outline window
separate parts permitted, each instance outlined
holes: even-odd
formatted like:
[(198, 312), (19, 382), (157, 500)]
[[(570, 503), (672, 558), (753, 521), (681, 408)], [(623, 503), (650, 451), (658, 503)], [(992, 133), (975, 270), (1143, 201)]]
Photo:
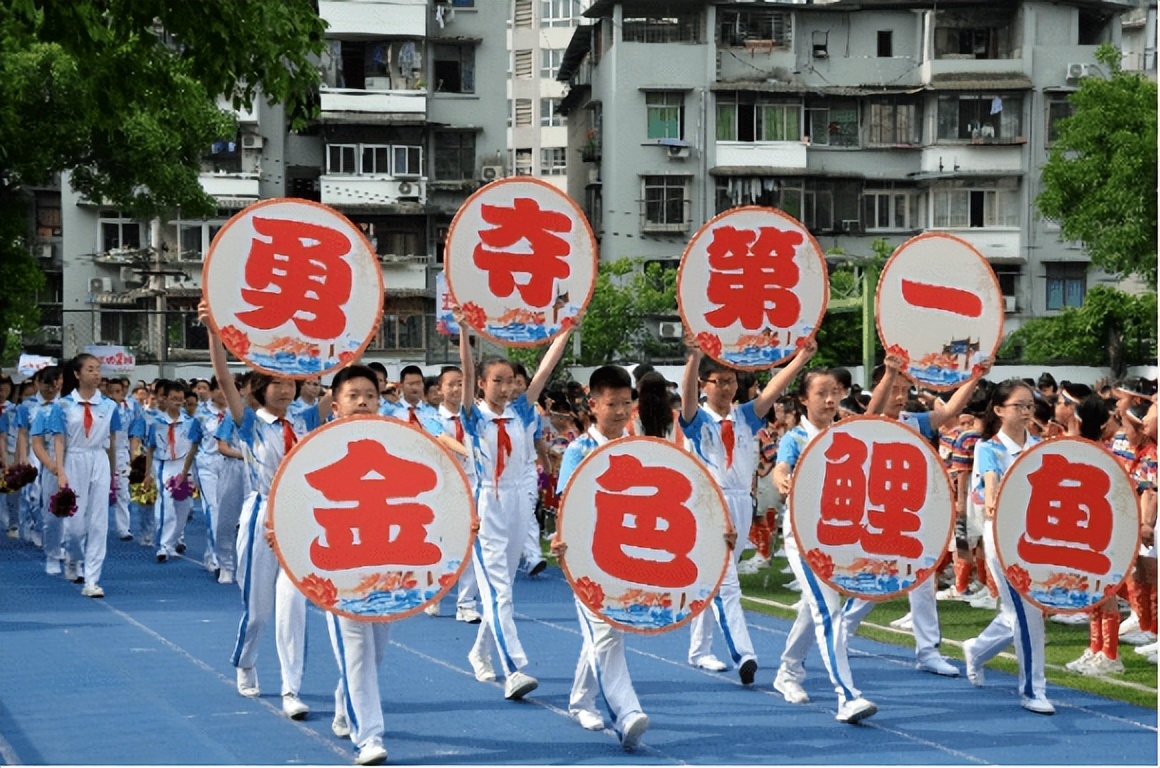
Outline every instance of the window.
[(666, 17), (642, 17), (624, 18), (622, 28), (622, 38), (624, 42), (653, 43), (671, 43), (678, 42), (701, 43), (701, 14), (696, 10), (684, 14)]
[(684, 103), (684, 96), (683, 92), (668, 91), (646, 92), (647, 130), (647, 139), (683, 139)]
[(958, 27), (935, 27), (935, 58), (974, 59), (989, 59), (1006, 58), (1010, 57), (1011, 35), (1009, 27), (998, 28), (981, 25)]
[(1011, 142), (1022, 137), (1021, 121), (1023, 100), (1021, 96), (1001, 96), (996, 94), (940, 95), (938, 102), (938, 138), (968, 140), (985, 143), (1002, 142)]
[(142, 247), (141, 224), (133, 219), (126, 218), (116, 211), (102, 211), (99, 220), (100, 244), (100, 252), (105, 252), (121, 249), (138, 249)]
[(1058, 310), (1067, 307), (1077, 308), (1082, 306), (1086, 291), (1086, 277), (1087, 267), (1086, 263), (1049, 262), (1044, 264), (1046, 269), (1046, 310)]
[(915, 104), (884, 101), (869, 103), (868, 144), (893, 145), (910, 145), (919, 144), (921, 140), (919, 133), (921, 121), (918, 117), (918, 110)]
[(788, 48), (792, 42), (792, 14), (772, 9), (732, 9), (721, 6), (718, 10), (718, 40), (720, 45), (730, 47), (740, 47), (751, 41), (769, 41), (777, 48)]
[(643, 180), (643, 211), (642, 231), (667, 231), (682, 232), (688, 230), (688, 214), (689, 202), (687, 198), (688, 177), (678, 176), (645, 176)]
[(444, 93), (475, 93), (474, 83), (475, 49), (471, 44), (459, 45), (438, 44), (433, 46), (433, 67), (434, 91)]
[(1075, 110), (1069, 99), (1069, 94), (1058, 93), (1048, 96), (1047, 113), (1047, 145), (1049, 146), (1058, 140), (1060, 132), (1060, 121), (1074, 114)]
[(933, 226), (939, 228), (1015, 227), (1019, 225), (1019, 203), (1017, 191), (1011, 190), (958, 189), (937, 189), (932, 192)]
[(867, 230), (909, 230), (919, 228), (917, 197), (915, 192), (903, 190), (867, 190), (863, 197), (863, 212), (862, 223)]
[(717, 112), (717, 139), (723, 141), (801, 141), (801, 104), (781, 104), (763, 101), (750, 94), (739, 93), (734, 95), (723, 94), (718, 97)]
[(550, 27), (570, 27), (580, 18), (582, 11), (579, 0), (541, 0), (541, 26)]
[(837, 101), (830, 104), (807, 107), (809, 119), (806, 126), (811, 143), (815, 145), (838, 147), (858, 147), (860, 142), (858, 121), (859, 115), (858, 104), (853, 101)]
[(357, 145), (338, 145), (332, 144), (327, 146), (327, 174), (357, 174), (356, 155)]
[(563, 175), (567, 173), (566, 162), (566, 148), (558, 147), (556, 148), (545, 148), (541, 149), (541, 173), (544, 175)]
[(513, 56), (514, 62), (513, 66), (515, 77), (519, 79), (532, 79), (534, 70), (533, 65), (532, 50), (528, 49), (515, 51)]
[(59, 237), (62, 233), (61, 214), (61, 207), (58, 199), (54, 200), (47, 200), (38, 198), (36, 202), (37, 236), (41, 238)]
[(514, 18), (514, 26), (517, 28), (531, 28), (533, 19), (533, 0), (515, 0), (514, 10), (513, 14)]
[(533, 175), (533, 150), (530, 148), (518, 148), (514, 150), (514, 159), (513, 166), (515, 175), (522, 175), (529, 176)]
[(405, 175), (423, 176), (422, 151), (422, 146), (392, 145), (393, 165), (392, 173), (396, 176)]
[(888, 30), (879, 30), (877, 33), (877, 57), (892, 57), (892, 31)]
[(515, 99), (515, 126), (531, 126), (533, 123), (532, 99)]
[(998, 281), (1002, 295), (1006, 297), (1016, 297), (1018, 294), (1018, 288), (1022, 272), (1022, 267), (1018, 265), (991, 265)]
[(379, 333), (371, 344), (372, 348), (388, 350), (405, 349), (425, 349), (424, 316), (420, 314), (384, 314)]
[(543, 48), (541, 51), (541, 64), (540, 77), (546, 79), (554, 79), (563, 61), (564, 49), (559, 49)]
[(564, 117), (556, 112), (560, 99), (545, 98), (540, 100), (540, 125), (545, 127), (554, 126), (560, 126), (564, 125)]
[(465, 180), (475, 178), (475, 151), (476, 137), (473, 132), (437, 132), (434, 136), (434, 144), (435, 178), (440, 181)]
[(389, 147), (385, 145), (362, 145), (362, 156), (361, 173), (365, 175), (390, 175), (389, 158)]

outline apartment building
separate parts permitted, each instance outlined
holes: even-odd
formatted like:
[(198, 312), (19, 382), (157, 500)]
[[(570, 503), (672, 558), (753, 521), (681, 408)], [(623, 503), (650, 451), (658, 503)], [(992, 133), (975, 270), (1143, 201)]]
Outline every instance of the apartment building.
[(1080, 305), (1089, 286), (1114, 279), (1092, 267), (1082, 246), (1060, 240), (1058, 227), (1040, 218), (1034, 204), (1058, 120), (1070, 113), (1067, 97), (1085, 77), (1105, 76), (1094, 55), (1100, 43), (1123, 44), (1122, 16), (1135, 9), (1153, 23), (1136, 34), (1140, 54), (1125, 62), (1155, 70), (1155, 4), (1085, 0), (982, 2), (978, 0), (838, 0), (828, 3), (596, 0), (585, 14), (591, 24), (576, 29), (557, 76), (570, 85), (561, 109), (569, 116), (569, 192), (588, 212), (605, 259), (628, 257), (676, 263), (689, 236), (708, 219), (734, 206), (752, 204), (778, 207), (803, 220), (825, 250), (868, 257), (876, 237), (896, 245), (925, 230), (946, 230), (972, 243), (992, 263), (1004, 295), (1008, 333), (1029, 318)]
[[(176, 210), (170, 220), (139, 221), (77, 196), (63, 179), (54, 212), (38, 207), (37, 216), (58, 224), (44, 228), (44, 263), (60, 265), (59, 306), (48, 307), (60, 321), (44, 337), (56, 340), (65, 357), (96, 341), (135, 346), (139, 360), (176, 362), (184, 358), (204, 358), (205, 330), (195, 322), (202, 262), (218, 229), (237, 211), (260, 199), (288, 196), (319, 201), (342, 212), (367, 234), (381, 261), (386, 292), (382, 325), (366, 356), (388, 362), (438, 362), (458, 356), (434, 330), (434, 275), (441, 269), (446, 232), (461, 203), (484, 182), (506, 172), (510, 0), (318, 0), (319, 14), (326, 20), (328, 49), (320, 61), (319, 117), (305, 132), (289, 133), (283, 106), (258, 102), (250, 113), (237, 113), (238, 135), (207, 148), (200, 177), (203, 188), (217, 200), (217, 216), (204, 220), (187, 220)], [(44, 193), (46, 207), (53, 203), (54, 192)]]

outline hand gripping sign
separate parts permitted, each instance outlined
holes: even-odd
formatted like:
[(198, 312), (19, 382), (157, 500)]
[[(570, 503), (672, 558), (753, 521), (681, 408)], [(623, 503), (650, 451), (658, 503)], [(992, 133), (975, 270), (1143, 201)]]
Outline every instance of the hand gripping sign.
[(713, 218), (698, 230), (684, 251), (678, 275), (677, 294), (679, 312), (688, 331), (707, 355), (731, 366), (747, 370), (761, 370), (786, 362), (806, 340), (814, 335), (825, 314), (829, 295), (828, 273), (821, 248), (803, 224), (777, 209), (748, 206), (733, 209)]
[(624, 630), (641, 633), (661, 633), (685, 624), (709, 605), (723, 579), (730, 551), (723, 535), (732, 529), (722, 493), (700, 462), (670, 442), (650, 437), (633, 437), (614, 440), (595, 450), (578, 465), (564, 492), (557, 518), (557, 531), (568, 548), (560, 565), (579, 600), (604, 620)]
[(993, 358), (1002, 338), (1004, 314), (1002, 295), (997, 279), (987, 260), (969, 242), (942, 232), (928, 232), (914, 237), (899, 246), (883, 268), (876, 294), (876, 320), (879, 336), (885, 349), (903, 357), (907, 362), (904, 372), (921, 386), (937, 390), (955, 389), (972, 377), (974, 367), (985, 358)]
[(341, 214), (325, 206), (299, 199), (273, 199), (250, 205), (230, 219), (214, 239), (206, 258), (202, 277), (203, 295), (209, 306), (209, 322), (230, 352), (254, 369), (278, 376), (305, 378), (333, 371), (359, 357), (380, 326), (384, 291), (378, 259), (362, 232)]
[(446, 277), (449, 289), (469, 325), (482, 335), (503, 345), (524, 347), (544, 345), (573, 324), (578, 313), (587, 305), (595, 286), (597, 260), (595, 239), (582, 211), (567, 195), (548, 183), (524, 176), (491, 182), (468, 197), (452, 221), (445, 249)]
[(1102, 600), (1114, 596), (1131, 565), (1139, 544), (1139, 520), (1134, 485), (1120, 462), (1101, 445), (1076, 437), (1062, 437), (1036, 445), (1018, 457), (1005, 474), (997, 498), (994, 525), (996, 552), (1008, 582), (1024, 597), (1049, 612), (1072, 613), (1088, 610)]
[(291, 450), (275, 475), (269, 501), (268, 521), (279, 561), (298, 589), (320, 608), (356, 620), (389, 621), (410, 616), (443, 597), (468, 565), (475, 517), (473, 498), (458, 460), (422, 430), (397, 421), (376, 416), (359, 416), (332, 422), (312, 432)]
[(878, 416), (864, 416), (845, 419), (813, 439), (805, 449), (794, 472), (789, 499), (792, 529), (803, 557), (813, 574), (841, 593), (872, 600), (890, 599), (918, 587), (933, 574), (934, 567), (947, 548), (954, 524), (953, 498), (949, 478), (937, 452), (914, 430), (897, 421)]

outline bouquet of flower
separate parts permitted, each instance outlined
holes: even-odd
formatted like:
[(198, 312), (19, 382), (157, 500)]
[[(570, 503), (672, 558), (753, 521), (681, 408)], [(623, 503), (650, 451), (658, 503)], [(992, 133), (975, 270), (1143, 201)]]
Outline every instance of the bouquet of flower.
[(130, 465), (129, 481), (131, 485), (135, 484), (139, 484), (143, 482), (145, 478), (146, 466), (146, 458), (144, 454), (140, 454), (133, 458)]
[(38, 470), (27, 463), (10, 465), (4, 472), (4, 482), (9, 492), (15, 492), (34, 481), (38, 475)]
[(77, 500), (75, 492), (69, 486), (63, 486), (49, 499), (49, 509), (55, 517), (63, 518), (73, 516), (77, 510)]
[(130, 483), (130, 500), (133, 502), (142, 506), (150, 506), (154, 504), (157, 498), (157, 489), (155, 485), (145, 486), (144, 482)]
[(181, 501), (190, 498), (193, 493), (193, 487), (186, 476), (182, 475), (174, 475), (167, 480), (165, 484), (174, 501)]

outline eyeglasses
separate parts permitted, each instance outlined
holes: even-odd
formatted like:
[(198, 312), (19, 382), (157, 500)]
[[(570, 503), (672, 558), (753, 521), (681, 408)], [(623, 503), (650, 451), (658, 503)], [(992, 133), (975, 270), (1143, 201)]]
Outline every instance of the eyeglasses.
[(1034, 403), (1020, 402), (1022, 403), (1007, 403), (1002, 407), (1007, 407), (1014, 408), (1021, 412), (1031, 412), (1034, 408)]

